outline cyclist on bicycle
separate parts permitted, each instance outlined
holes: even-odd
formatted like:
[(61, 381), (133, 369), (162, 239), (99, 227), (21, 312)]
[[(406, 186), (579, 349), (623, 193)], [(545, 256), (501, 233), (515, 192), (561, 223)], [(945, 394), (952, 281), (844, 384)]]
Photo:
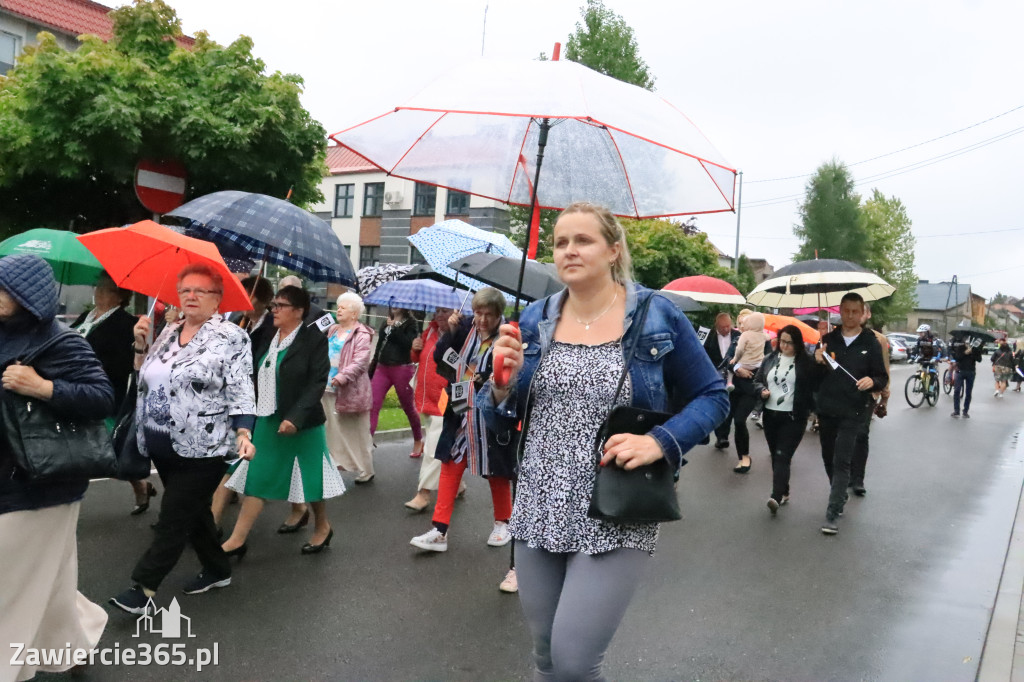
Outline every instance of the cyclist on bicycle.
[(918, 364), (924, 365), (934, 368), (934, 363), (940, 359), (941, 355), (941, 347), (937, 339), (931, 332), (930, 324), (921, 324), (917, 330), (919, 337), (915, 349)]

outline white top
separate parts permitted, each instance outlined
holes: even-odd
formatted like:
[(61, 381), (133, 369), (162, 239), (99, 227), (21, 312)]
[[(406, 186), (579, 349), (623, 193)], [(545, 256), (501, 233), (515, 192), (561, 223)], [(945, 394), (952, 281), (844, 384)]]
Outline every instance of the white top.
[(104, 312), (102, 315), (97, 316), (95, 308), (89, 312), (84, 320), (76, 329), (82, 336), (87, 337), (93, 328), (97, 326), (107, 319), (116, 312), (117, 307), (113, 307)]
[(847, 336), (844, 334), (841, 335), (847, 347), (849, 347), (855, 339), (859, 337), (860, 333), (858, 333), (853, 336)]
[(143, 407), (143, 426), (151, 431), (169, 434), (171, 425), (170, 402), (171, 370), (175, 358), (181, 350), (176, 333), (163, 353), (156, 353), (139, 377), (140, 385), (144, 388), (142, 397)]
[(275, 334), (270, 346), (265, 356), (261, 359), (257, 374), (257, 392), (256, 417), (272, 416), (277, 410), (277, 404), (276, 387), (278, 358), (279, 354), (290, 346), (303, 326), (299, 324), (289, 335), (279, 342), (280, 333)]
[(716, 332), (716, 334), (721, 355), (724, 360), (732, 343), (731, 332), (724, 336)]
[(766, 375), (766, 381), (770, 394), (765, 404), (766, 408), (774, 411), (785, 412), (792, 412), (794, 407), (794, 398), (796, 381), (795, 372), (795, 357), (789, 357), (780, 354), (778, 362), (772, 370)]

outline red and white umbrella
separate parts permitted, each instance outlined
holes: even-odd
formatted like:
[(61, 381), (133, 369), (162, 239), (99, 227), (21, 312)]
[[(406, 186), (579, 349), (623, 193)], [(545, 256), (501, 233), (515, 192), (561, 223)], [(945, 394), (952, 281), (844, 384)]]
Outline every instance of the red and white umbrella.
[(742, 305), (746, 303), (746, 299), (733, 285), (726, 281), (705, 275), (697, 275), (677, 279), (664, 286), (661, 291), (679, 293), (698, 301), (709, 303)]
[(422, 91), (380, 116), (333, 134), (330, 138), (391, 175), (469, 193), (512, 204), (531, 206), (534, 186), (541, 208), (560, 209), (584, 199), (605, 205), (618, 216), (641, 218), (732, 211), (736, 172), (683, 112), (655, 93), (596, 72), (572, 61), (507, 61), (482, 59), (466, 62), (428, 84)]

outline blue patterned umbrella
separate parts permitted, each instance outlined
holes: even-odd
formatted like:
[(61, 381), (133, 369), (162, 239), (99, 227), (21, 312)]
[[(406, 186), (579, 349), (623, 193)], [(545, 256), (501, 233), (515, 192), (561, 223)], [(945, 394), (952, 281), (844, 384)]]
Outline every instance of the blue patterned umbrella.
[(492, 253), (498, 255), (519, 258), (523, 253), (505, 235), (480, 229), (458, 219), (444, 221), (422, 230), (407, 238), (419, 251), (427, 262), (435, 272), (475, 291), (489, 285), (456, 272), (447, 265), (453, 261), (475, 253)]
[(393, 307), (417, 310), (432, 311), (438, 307), (471, 310), (469, 292), (463, 289), (457, 289), (433, 280), (420, 279), (416, 280), (400, 280), (388, 282), (380, 286), (369, 295), (364, 297), (364, 303), (371, 305), (387, 305)]
[(333, 282), (355, 287), (356, 275), (342, 243), (329, 224), (316, 216), (286, 201), (265, 195), (238, 191), (220, 191), (192, 200), (167, 215), (188, 221), (189, 231), (202, 238), (227, 247), (238, 246), (256, 260), (264, 259), (299, 273), (316, 282)]

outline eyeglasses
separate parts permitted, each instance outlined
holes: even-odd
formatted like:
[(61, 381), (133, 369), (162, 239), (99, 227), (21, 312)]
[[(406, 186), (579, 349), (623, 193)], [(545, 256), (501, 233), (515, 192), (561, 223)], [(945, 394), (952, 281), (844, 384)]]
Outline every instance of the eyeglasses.
[(790, 345), (790, 346), (794, 345), (792, 341), (788, 339), (784, 339), (780, 338), (778, 341), (779, 346), (780, 345)]
[(285, 308), (293, 308), (297, 307), (288, 303), (279, 303), (273, 302), (267, 305), (268, 310), (272, 312), (278, 309)]
[(223, 291), (198, 288), (183, 288), (177, 290), (179, 297), (192, 296), (192, 295), (199, 296), (204, 296), (212, 294), (221, 295)]

